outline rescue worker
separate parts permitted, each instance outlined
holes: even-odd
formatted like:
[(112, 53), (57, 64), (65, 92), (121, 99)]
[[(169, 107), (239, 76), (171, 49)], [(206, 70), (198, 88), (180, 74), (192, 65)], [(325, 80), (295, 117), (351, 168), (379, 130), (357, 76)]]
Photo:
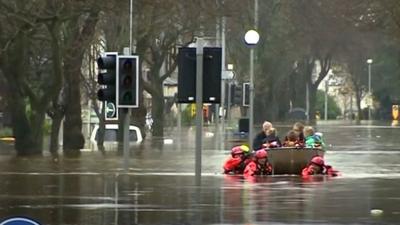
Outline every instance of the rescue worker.
[(265, 139), (267, 136), (267, 131), (271, 129), (273, 127), (271, 123), (269, 121), (265, 121), (262, 126), (262, 131), (259, 132), (255, 137), (253, 141), (253, 147), (252, 145), (253, 150), (258, 150), (263, 148), (263, 146)]
[(268, 155), (266, 150), (262, 149), (253, 153), (252, 161), (247, 165), (244, 171), (244, 177), (248, 177), (256, 175), (268, 175), (272, 174), (272, 167), (268, 161)]
[(239, 145), (241, 146), (236, 146), (231, 149), (231, 155), (225, 162), (223, 166), (224, 172), (224, 174), (243, 174), (243, 172), (247, 164), (251, 161), (250, 156), (250, 150), (248, 146), (244, 145)]
[(330, 166), (329, 165), (325, 165), (324, 159), (320, 156), (316, 156), (314, 157), (313, 157), (307, 167), (305, 167), (302, 171), (302, 175), (303, 177), (307, 177), (311, 175), (319, 175), (338, 176), (339, 174), (339, 172), (335, 170)]

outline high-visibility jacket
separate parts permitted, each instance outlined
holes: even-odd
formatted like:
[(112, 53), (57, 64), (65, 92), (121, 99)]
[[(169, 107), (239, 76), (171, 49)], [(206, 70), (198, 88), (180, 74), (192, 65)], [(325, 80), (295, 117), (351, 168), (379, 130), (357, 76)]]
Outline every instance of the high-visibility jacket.
[(267, 163), (263, 165), (259, 164), (254, 161), (251, 161), (246, 167), (243, 174), (244, 174), (245, 178), (246, 176), (263, 175), (268, 175), (272, 174), (272, 167), (267, 161)]
[[(320, 175), (337, 176), (339, 175), (339, 173), (338, 171), (333, 169), (332, 167), (328, 165), (323, 165), (324, 168), (321, 173), (319, 173)], [(307, 177), (313, 175), (318, 175), (316, 174), (315, 174), (313, 169), (311, 165), (309, 165), (302, 170), (302, 175), (303, 177)]]
[(236, 157), (234, 158), (230, 156), (225, 162), (223, 166), (224, 172), (226, 174), (243, 174), (243, 172), (246, 166), (250, 161), (250, 159), (246, 158)]

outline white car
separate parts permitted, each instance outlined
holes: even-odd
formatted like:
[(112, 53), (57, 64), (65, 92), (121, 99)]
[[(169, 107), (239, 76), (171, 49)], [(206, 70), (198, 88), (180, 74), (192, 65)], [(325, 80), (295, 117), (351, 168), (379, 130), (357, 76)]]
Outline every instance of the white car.
[[(106, 150), (117, 149), (118, 145), (117, 136), (118, 128), (118, 124), (106, 124), (105, 127), (104, 142), (104, 146)], [(130, 145), (134, 144), (138, 144), (142, 142), (143, 141), (143, 137), (139, 128), (135, 126), (131, 125), (130, 125), (129, 129), (129, 133)], [(99, 125), (95, 125), (95, 126), (91, 134), (90, 140), (92, 144), (93, 149), (97, 149), (97, 145), (98, 135)]]

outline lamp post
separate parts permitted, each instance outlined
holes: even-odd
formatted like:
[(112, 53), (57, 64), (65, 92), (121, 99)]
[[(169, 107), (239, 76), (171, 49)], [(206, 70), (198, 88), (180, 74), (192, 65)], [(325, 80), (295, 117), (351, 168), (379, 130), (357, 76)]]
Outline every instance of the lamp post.
[(245, 43), (250, 47), (250, 85), (249, 89), (250, 99), (249, 120), (249, 137), (248, 135), (250, 148), (252, 148), (253, 143), (253, 137), (254, 111), (254, 48), (258, 42), (260, 38), (260, 37), (257, 31), (253, 30), (250, 30), (246, 32), (244, 39), (245, 39)]
[(368, 68), (368, 93), (369, 97), (368, 102), (368, 120), (371, 120), (371, 113), (372, 101), (371, 84), (371, 65), (373, 62), (372, 58), (367, 60)]
[(326, 121), (328, 118), (328, 87), (329, 83), (328, 85), (328, 80), (325, 80), (325, 97), (324, 112), (324, 120)]

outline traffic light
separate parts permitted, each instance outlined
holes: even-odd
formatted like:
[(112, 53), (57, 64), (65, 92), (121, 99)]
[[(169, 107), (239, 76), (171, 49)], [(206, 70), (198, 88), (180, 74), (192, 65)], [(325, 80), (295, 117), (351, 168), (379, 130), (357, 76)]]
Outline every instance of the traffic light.
[(103, 53), (105, 54), (97, 59), (97, 63), (99, 71), (98, 76), (98, 84), (102, 85), (106, 85), (104, 86), (103, 86), (98, 90), (97, 95), (99, 101), (115, 101), (116, 91), (116, 65), (117, 57), (118, 53), (113, 53), (109, 52), (107, 53)]
[(216, 47), (204, 47), (203, 50), (203, 103), (221, 103), (221, 86), (222, 64), (222, 48)]
[[(203, 103), (221, 103), (221, 69), (222, 49), (213, 47), (203, 47)], [(196, 48), (183, 47), (179, 48), (178, 57), (178, 103), (194, 103), (196, 99)]]
[(232, 93), (233, 99), (233, 104), (241, 106), (243, 105), (243, 90), (242, 85), (235, 85), (233, 89), (233, 95)]
[(194, 103), (196, 95), (196, 49), (187, 47), (180, 47), (178, 54), (178, 90), (177, 101), (180, 103)]
[(248, 81), (247, 83), (243, 83), (243, 106), (250, 106), (250, 84)]
[(139, 90), (139, 56), (118, 56), (117, 65), (118, 70), (117, 77), (117, 107), (122, 108), (138, 108), (139, 106), (138, 96)]
[(98, 82), (101, 86), (97, 93), (98, 100), (103, 101), (105, 112), (105, 120), (118, 120), (118, 109), (116, 106), (116, 82), (117, 60), (118, 52), (107, 52), (97, 59), (97, 63), (99, 71), (97, 79)]

